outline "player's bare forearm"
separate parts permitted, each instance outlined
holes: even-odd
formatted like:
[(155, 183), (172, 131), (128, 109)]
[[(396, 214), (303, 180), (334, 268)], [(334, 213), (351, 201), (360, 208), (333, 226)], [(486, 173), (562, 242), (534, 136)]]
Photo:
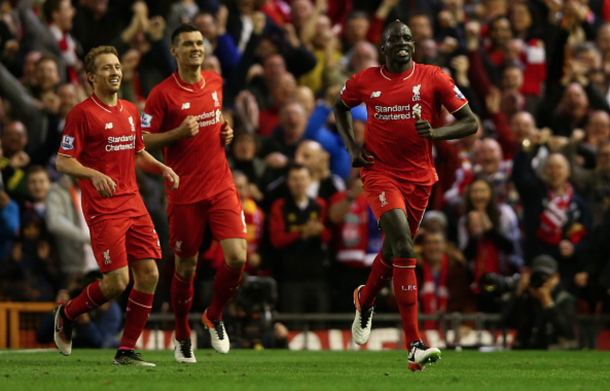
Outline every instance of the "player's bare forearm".
[(87, 179), (91, 180), (95, 174), (100, 174), (96, 170), (83, 166), (78, 160), (74, 158), (61, 155), (58, 155), (56, 162), (56, 167), (58, 171), (69, 176), (80, 179)]
[(168, 132), (158, 133), (143, 133), (144, 142), (147, 150), (155, 150), (164, 148), (172, 144), (180, 139), (179, 133), (177, 131), (178, 127)]
[(160, 162), (151, 155), (145, 150), (143, 150), (136, 154), (136, 166), (145, 172), (152, 174), (161, 175), (164, 177), (167, 182), (171, 183), (171, 189), (174, 190), (178, 188), (179, 182), (179, 178), (174, 172), (171, 168)]
[(433, 129), (427, 119), (421, 117), (420, 113), (415, 113), (416, 122), (415, 125), (416, 130), (420, 137), (433, 141), (446, 140), (451, 140), (463, 138), (471, 135), (477, 132), (478, 126), (478, 122), (467, 103), (461, 108), (452, 114), (456, 117), (456, 121), (446, 126)]
[(478, 122), (467, 103), (464, 107), (453, 113), (457, 120), (450, 124), (433, 130), (434, 134), (433, 140), (449, 140), (460, 139), (475, 134), (478, 129)]
[(356, 143), (353, 130), (353, 124), (350, 109), (343, 101), (339, 95), (335, 102), (333, 109), (335, 117), (337, 128), (340, 135), (347, 150), (349, 151)]
[(143, 150), (135, 155), (136, 162), (136, 166), (145, 172), (152, 174), (158, 175), (162, 175), (163, 171), (166, 166), (162, 163), (157, 160), (145, 150)]

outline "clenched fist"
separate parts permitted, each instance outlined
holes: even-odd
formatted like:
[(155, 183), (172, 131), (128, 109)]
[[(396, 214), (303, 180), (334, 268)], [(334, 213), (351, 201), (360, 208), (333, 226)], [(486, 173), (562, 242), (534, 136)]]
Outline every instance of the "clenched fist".
[(185, 119), (178, 128), (178, 133), (181, 138), (188, 138), (196, 136), (199, 132), (199, 125), (194, 116), (189, 116), (185, 118)]

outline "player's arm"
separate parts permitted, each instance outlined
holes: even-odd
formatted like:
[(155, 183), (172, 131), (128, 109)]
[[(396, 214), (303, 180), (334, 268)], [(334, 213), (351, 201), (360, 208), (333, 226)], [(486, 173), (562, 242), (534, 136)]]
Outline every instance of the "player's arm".
[(80, 179), (91, 180), (95, 188), (98, 192), (101, 195), (108, 198), (112, 196), (116, 191), (117, 184), (109, 177), (96, 170), (84, 166), (75, 158), (59, 154), (58, 154), (56, 165), (57, 170), (67, 175)]
[(374, 164), (373, 158), (364, 147), (357, 144), (355, 140), (353, 129), (353, 123), (350, 109), (343, 101), (340, 94), (336, 100), (333, 109), (335, 116), (337, 128), (342, 139), (346, 149), (350, 156), (352, 167), (360, 167)]
[(177, 189), (179, 185), (179, 178), (171, 168), (165, 165), (157, 160), (145, 150), (143, 150), (135, 154), (136, 166), (142, 170), (146, 172), (151, 174), (162, 175), (166, 181), (174, 185), (170, 188), (173, 190)]
[(152, 150), (161, 149), (172, 144), (180, 139), (194, 137), (199, 133), (199, 125), (194, 116), (187, 116), (178, 127), (167, 132), (151, 133), (146, 133), (145, 129), (143, 134), (145, 146), (147, 150)]
[(452, 114), (457, 120), (448, 125), (434, 129), (433, 129), (428, 121), (422, 118), (419, 114), (415, 113), (417, 120), (415, 126), (418, 133), (421, 137), (428, 139), (432, 141), (461, 139), (476, 133), (478, 128), (478, 122), (471, 110), (468, 104), (466, 104)]

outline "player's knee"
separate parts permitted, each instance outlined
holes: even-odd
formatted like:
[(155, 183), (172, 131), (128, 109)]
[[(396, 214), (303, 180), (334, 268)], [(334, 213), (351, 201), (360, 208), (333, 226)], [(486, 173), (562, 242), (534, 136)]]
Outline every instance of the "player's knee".
[(151, 267), (140, 273), (139, 277), (138, 275), (139, 284), (149, 289), (152, 289), (156, 288), (159, 278), (159, 273), (157, 267)]
[(179, 275), (184, 278), (188, 279), (192, 278), (195, 274), (197, 266), (197, 256), (193, 256), (191, 257), (181, 258), (177, 258), (176, 269)]
[(233, 253), (227, 255), (226, 258), (226, 262), (228, 266), (234, 269), (241, 269), (246, 263), (247, 258), (247, 254), (248, 253), (239, 251), (240, 252), (231, 252)]
[(393, 253), (393, 258), (415, 258), (415, 253), (412, 240), (407, 237), (403, 237), (396, 241), (392, 247)]
[(103, 292), (105, 296), (109, 299), (113, 299), (121, 295), (126, 289), (129, 283), (129, 275), (125, 276), (119, 276), (116, 278), (110, 278), (106, 279), (102, 282), (103, 286)]

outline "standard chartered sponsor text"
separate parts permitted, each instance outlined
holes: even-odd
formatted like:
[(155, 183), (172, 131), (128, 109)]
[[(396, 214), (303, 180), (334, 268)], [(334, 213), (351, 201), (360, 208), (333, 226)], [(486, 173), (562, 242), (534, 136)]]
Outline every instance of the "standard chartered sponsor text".
[[(380, 120), (405, 120), (413, 118), (411, 112), (411, 105), (409, 104), (404, 106), (399, 105), (389, 106), (375, 106), (375, 111), (374, 118)], [(387, 114), (380, 114), (382, 113), (389, 113)], [(405, 111), (407, 113), (401, 113)]]
[[(116, 151), (120, 151), (124, 150), (135, 149), (135, 137), (137, 137), (133, 134), (125, 137), (125, 135), (117, 137), (109, 136), (108, 139), (108, 143), (105, 148), (106, 152)], [(122, 144), (116, 144), (120, 142)]]
[(203, 113), (195, 117), (195, 120), (199, 122), (198, 123), (199, 127), (203, 127), (207, 126), (214, 125), (220, 122), (220, 110), (218, 109), (216, 110), (211, 110), (213, 111)]

